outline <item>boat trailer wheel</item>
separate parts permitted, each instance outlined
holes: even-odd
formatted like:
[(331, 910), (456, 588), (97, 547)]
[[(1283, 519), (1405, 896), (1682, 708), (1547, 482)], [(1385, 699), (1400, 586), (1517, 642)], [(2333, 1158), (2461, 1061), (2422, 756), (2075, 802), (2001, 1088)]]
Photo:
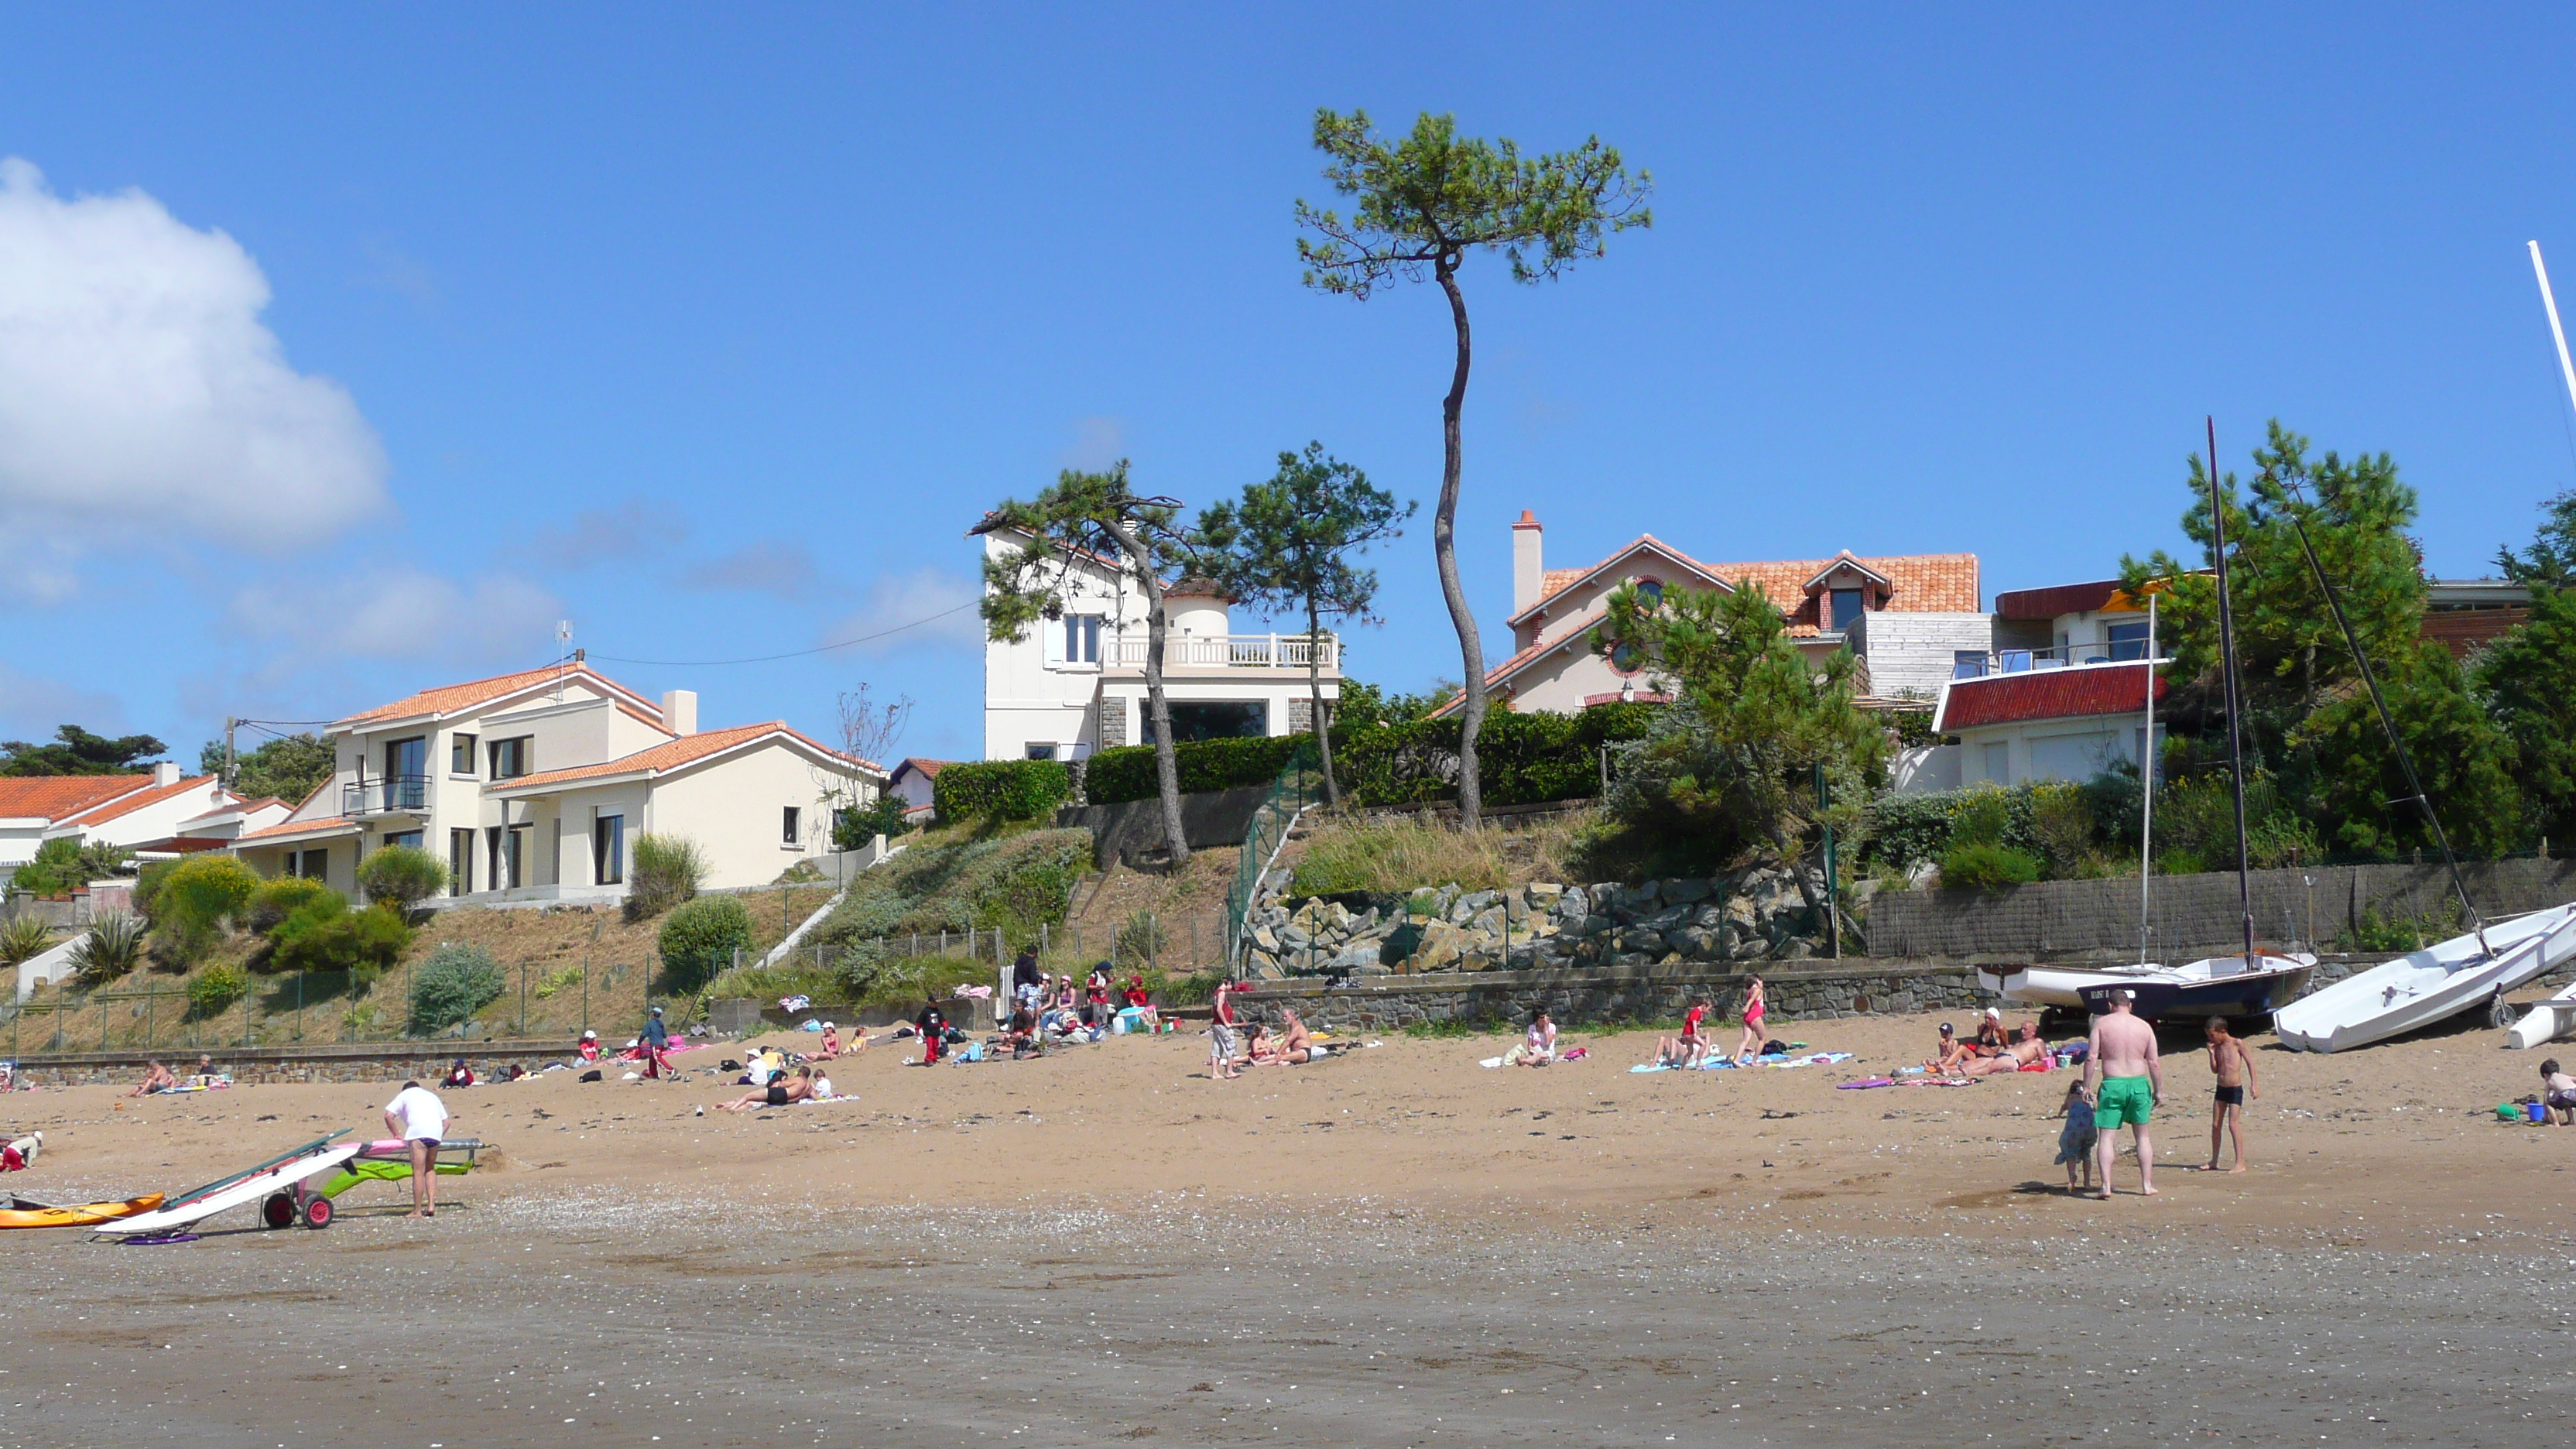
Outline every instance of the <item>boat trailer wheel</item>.
[(325, 1229), (332, 1223), (335, 1212), (332, 1200), (317, 1193), (305, 1199), (302, 1209), (302, 1217), (305, 1225), (312, 1229)]
[(268, 1196), (262, 1203), (261, 1214), (264, 1226), (271, 1229), (279, 1229), (291, 1226), (296, 1219), (297, 1209), (293, 1199), (289, 1192), (281, 1191)]

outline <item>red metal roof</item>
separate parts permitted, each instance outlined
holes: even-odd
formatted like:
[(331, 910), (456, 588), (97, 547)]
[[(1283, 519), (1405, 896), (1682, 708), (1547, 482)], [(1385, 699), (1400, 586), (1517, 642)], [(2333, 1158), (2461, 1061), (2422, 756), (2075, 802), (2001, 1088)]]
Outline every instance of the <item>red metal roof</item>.
[[(1935, 729), (1944, 733), (1983, 726), (2057, 719), (2141, 713), (2144, 707), (2143, 663), (2134, 662), (2036, 670), (1953, 681), (1945, 691)], [(2155, 681), (2159, 700), (2167, 693), (2167, 682), (2160, 674)]]
[(1994, 611), (1999, 617), (2010, 620), (2044, 620), (2067, 614), (2091, 612), (2105, 609), (2121, 591), (2121, 580), (2114, 579), (1997, 593), (1994, 600)]

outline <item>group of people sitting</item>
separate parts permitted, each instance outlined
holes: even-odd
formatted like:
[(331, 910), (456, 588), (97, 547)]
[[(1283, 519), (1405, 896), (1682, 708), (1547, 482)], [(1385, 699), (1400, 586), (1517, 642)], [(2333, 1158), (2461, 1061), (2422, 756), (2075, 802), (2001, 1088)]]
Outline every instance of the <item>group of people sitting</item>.
[(1215, 993), (1211, 1029), (1210, 1073), (1217, 1081), (1238, 1078), (1244, 1066), (1269, 1064), (1298, 1065), (1321, 1060), (1332, 1054), (1333, 1045), (1318, 1040), (1295, 1010), (1282, 1007), (1280, 1026), (1275, 1032), (1261, 1022), (1238, 1023), (1232, 996), (1239, 986), (1232, 982), (1219, 983)]
[(2050, 1046), (2040, 1038), (2037, 1021), (2024, 1022), (2017, 1030), (2006, 1031), (1998, 1008), (1986, 1008), (1975, 1037), (1961, 1040), (1950, 1022), (1940, 1023), (1937, 1056), (1921, 1064), (1926, 1072), (1943, 1076), (1976, 1077), (2028, 1070), (2047, 1070), (2054, 1065)]
[(158, 1060), (149, 1061), (146, 1077), (127, 1094), (132, 1098), (178, 1090), (184, 1085), (209, 1086), (227, 1084), (229, 1080), (218, 1073), (208, 1056), (201, 1056), (194, 1071), (184, 1082)]
[[(1696, 1067), (1706, 1065), (1717, 1052), (1707, 1030), (1713, 1003), (1709, 997), (1699, 996), (1687, 1008), (1679, 1036), (1659, 1038), (1654, 1064), (1659, 1066)], [(1742, 1033), (1730, 1059), (1738, 1066), (1749, 1064), (1764, 1055), (1767, 1044), (1764, 1035), (1767, 1012), (1766, 986), (1761, 976), (1750, 977), (1742, 1010)]]

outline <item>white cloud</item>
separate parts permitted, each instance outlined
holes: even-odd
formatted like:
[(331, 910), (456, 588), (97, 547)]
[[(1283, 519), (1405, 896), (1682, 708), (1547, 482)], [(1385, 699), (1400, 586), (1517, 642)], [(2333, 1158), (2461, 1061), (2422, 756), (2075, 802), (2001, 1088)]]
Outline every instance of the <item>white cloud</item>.
[(1104, 471), (1126, 455), (1123, 422), (1118, 418), (1093, 416), (1077, 419), (1073, 426), (1074, 438), (1058, 455), (1059, 467), (1087, 471)]
[(230, 620), (237, 629), (324, 657), (316, 663), (335, 663), (348, 658), (480, 666), (544, 658), (554, 647), (554, 625), (562, 615), (561, 602), (538, 586), (509, 575), (485, 575), (463, 583), (416, 569), (395, 569), (342, 580), (290, 585), (262, 583), (243, 590), (231, 604)]
[(191, 229), (140, 190), (67, 199), (54, 195), (32, 163), (0, 157), (0, 530), (71, 543), (140, 528), (268, 551), (320, 541), (384, 506), (386, 462), (379, 440), (343, 387), (289, 367), (278, 339), (258, 320), (272, 294), (256, 261), (223, 231)]
[(567, 522), (538, 530), (521, 553), (550, 567), (586, 567), (638, 557), (684, 539), (688, 531), (685, 522), (665, 504), (639, 498), (629, 500), (613, 509), (584, 509)]
[(125, 716), (120, 703), (113, 695), (83, 689), (57, 680), (31, 675), (0, 661), (0, 737), (41, 741), (52, 739), (58, 726), (73, 722), (91, 730), (114, 734), (121, 731)]
[[(862, 654), (883, 654), (905, 649), (981, 647), (985, 628), (975, 608), (982, 594), (979, 581), (929, 565), (909, 572), (877, 575), (867, 586), (863, 608), (829, 625), (823, 643), (880, 635), (857, 647)], [(887, 634), (903, 625), (918, 625)]]
[(721, 557), (692, 567), (682, 576), (683, 585), (696, 590), (767, 593), (791, 602), (809, 595), (818, 581), (819, 568), (812, 554), (801, 544), (764, 539), (746, 544)]

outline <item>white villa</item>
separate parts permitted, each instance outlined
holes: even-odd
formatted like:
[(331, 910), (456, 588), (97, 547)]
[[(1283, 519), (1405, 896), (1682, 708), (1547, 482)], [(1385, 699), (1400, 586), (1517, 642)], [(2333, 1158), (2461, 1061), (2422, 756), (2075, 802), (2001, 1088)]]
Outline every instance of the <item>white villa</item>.
[[(985, 758), (1079, 760), (1099, 749), (1149, 742), (1143, 669), (1147, 650), (1145, 595), (1131, 572), (1113, 560), (1091, 557), (1075, 561), (1071, 600), (1059, 617), (1042, 619), (1018, 642), (987, 642), (985, 654)], [(1175, 740), (1302, 734), (1313, 728), (1308, 659), (1319, 650), (1327, 714), (1340, 696), (1341, 666), (1336, 635), (1233, 633), (1228, 599), (1203, 583), (1185, 579), (1168, 586), (1165, 688)], [(981, 537), (988, 557), (1005, 557), (1022, 547), (1018, 536), (981, 525), (969, 535)]]
[(887, 778), (882, 768), (820, 744), (778, 721), (700, 732), (695, 693), (675, 690), (653, 701), (591, 669), (577, 657), (569, 664), (430, 689), (332, 723), (336, 773), (281, 822), (242, 832), (232, 849), (265, 875), (308, 875), (355, 895), (358, 863), (366, 853), (394, 844), (425, 848), (449, 864), (454, 898), (465, 903), (529, 900), (602, 901), (623, 898), (635, 835), (651, 832), (687, 837), (699, 844), (710, 864), (709, 888), (765, 884), (798, 861), (828, 854), (833, 806), (870, 803)]
[(1738, 563), (1704, 563), (1649, 535), (1642, 535), (1595, 564), (1553, 571), (1544, 566), (1542, 524), (1526, 509), (1513, 525), (1513, 654), (1485, 676), (1489, 694), (1501, 708), (1572, 713), (1594, 705), (1633, 700), (1661, 702), (1646, 661), (1593, 655), (1588, 637), (1605, 616), (1609, 594), (1630, 582), (1654, 596), (1666, 588), (1730, 591), (1749, 578), (1781, 608), (1791, 640), (1814, 661), (1848, 645), (1863, 664), (1863, 692), (1883, 700), (1931, 700), (1964, 659), (1984, 659), (1992, 647), (1993, 621), (1979, 609), (1979, 563), (1972, 553), (1861, 558), (1845, 551), (1824, 559)]

